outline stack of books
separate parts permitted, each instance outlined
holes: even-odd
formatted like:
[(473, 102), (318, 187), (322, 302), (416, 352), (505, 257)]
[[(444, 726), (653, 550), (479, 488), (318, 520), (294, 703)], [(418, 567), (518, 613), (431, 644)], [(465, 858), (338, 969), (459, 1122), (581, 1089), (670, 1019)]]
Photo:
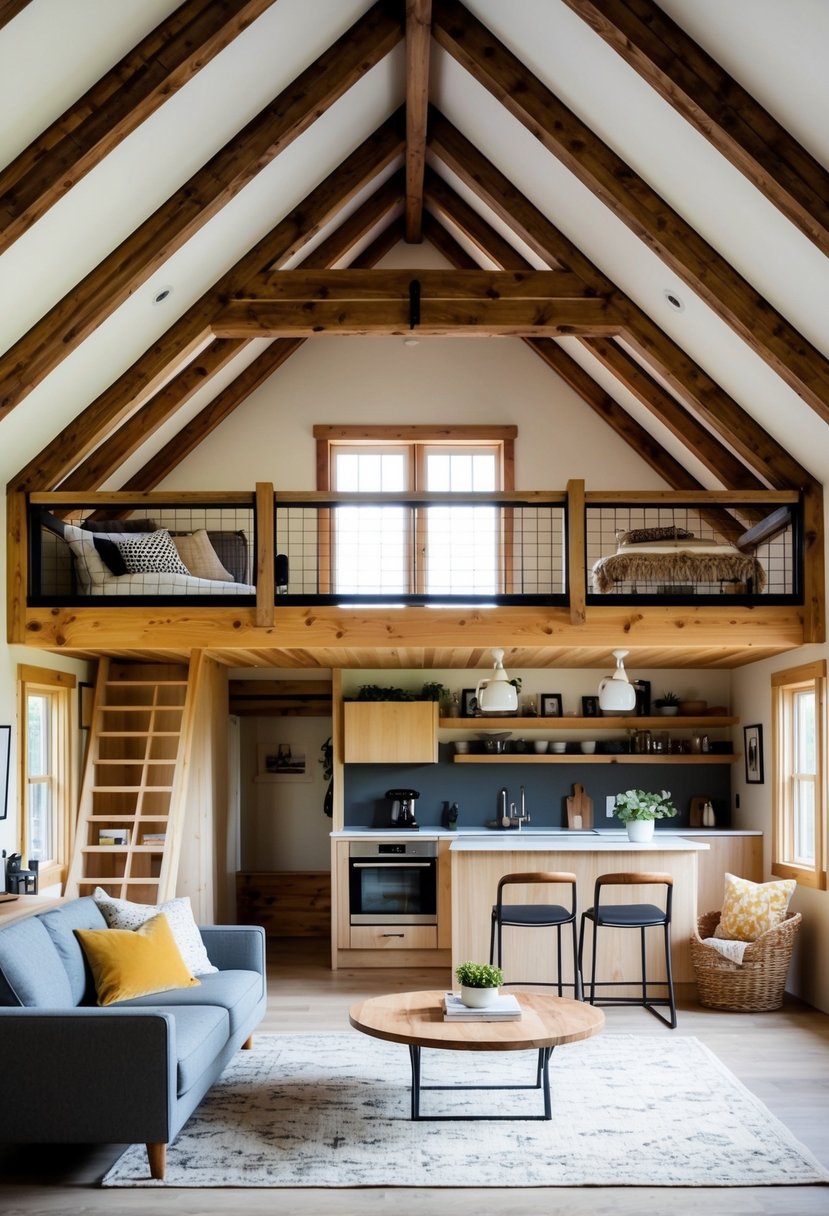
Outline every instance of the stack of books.
[(459, 995), (448, 991), (444, 996), (444, 1021), (465, 1021), (476, 1022), (518, 1020), (522, 1014), (521, 1007), (516, 997), (511, 994), (501, 994), (489, 1004), (481, 1008), (474, 1008), (466, 1006)]

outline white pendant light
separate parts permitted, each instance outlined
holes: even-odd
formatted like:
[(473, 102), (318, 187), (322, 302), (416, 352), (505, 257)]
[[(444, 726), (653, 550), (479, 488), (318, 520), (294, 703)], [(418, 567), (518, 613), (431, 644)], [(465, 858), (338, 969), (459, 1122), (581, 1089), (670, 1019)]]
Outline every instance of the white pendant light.
[(599, 686), (599, 708), (604, 711), (619, 713), (633, 710), (636, 705), (636, 690), (629, 680), (622, 661), (630, 651), (620, 649), (612, 652), (616, 660), (616, 669), (612, 676), (604, 677)]
[(478, 708), (483, 713), (501, 714), (515, 712), (518, 706), (517, 689), (509, 681), (509, 677), (503, 667), (504, 649), (493, 649), (491, 653), (494, 660), (494, 671), (492, 677), (479, 681), (476, 691)]

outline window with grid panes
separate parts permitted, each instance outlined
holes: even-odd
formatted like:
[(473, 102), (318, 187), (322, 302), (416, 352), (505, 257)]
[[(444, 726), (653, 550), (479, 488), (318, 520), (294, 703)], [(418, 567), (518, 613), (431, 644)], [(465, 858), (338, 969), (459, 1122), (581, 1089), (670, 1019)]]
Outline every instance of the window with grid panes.
[(825, 700), (826, 664), (822, 661), (776, 673), (772, 678), (774, 746), (773, 763), (773, 808), (774, 830), (772, 871), (776, 876), (796, 878), (803, 885), (826, 889), (827, 810), (826, 803), (826, 723)]

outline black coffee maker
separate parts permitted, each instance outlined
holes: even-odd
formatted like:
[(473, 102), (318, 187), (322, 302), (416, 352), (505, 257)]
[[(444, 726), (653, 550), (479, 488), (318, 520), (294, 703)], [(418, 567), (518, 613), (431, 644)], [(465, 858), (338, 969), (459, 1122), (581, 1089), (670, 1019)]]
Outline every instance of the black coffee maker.
[(386, 798), (390, 801), (389, 816), (390, 827), (411, 830), (418, 830), (419, 826), (416, 820), (414, 809), (415, 800), (420, 796), (418, 791), (410, 789), (391, 789), (386, 792)]

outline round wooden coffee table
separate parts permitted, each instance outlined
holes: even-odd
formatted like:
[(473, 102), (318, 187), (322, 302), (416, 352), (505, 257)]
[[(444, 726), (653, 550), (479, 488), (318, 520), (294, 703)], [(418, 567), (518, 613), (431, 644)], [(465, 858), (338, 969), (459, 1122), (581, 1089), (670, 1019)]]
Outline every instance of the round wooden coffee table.
[[(422, 991), (384, 995), (368, 999), (351, 1007), (349, 1014), (350, 1025), (369, 1036), (408, 1045), (412, 1072), (411, 1119), (505, 1119), (522, 1118), (550, 1120), (552, 1116), (549, 1082), (549, 1060), (555, 1046), (588, 1038), (603, 1028), (605, 1018), (601, 1009), (569, 998), (522, 991), (515, 993), (523, 1012), (519, 1021), (447, 1022), (443, 1020), (443, 991)], [(423, 1048), (456, 1051), (512, 1051), (537, 1050), (538, 1059), (535, 1084), (523, 1086), (422, 1086), (420, 1078), (421, 1052)], [(545, 1112), (540, 1115), (518, 1116), (498, 1114), (458, 1115), (420, 1115), (420, 1094), (425, 1089), (494, 1089), (536, 1088), (542, 1091)]]

